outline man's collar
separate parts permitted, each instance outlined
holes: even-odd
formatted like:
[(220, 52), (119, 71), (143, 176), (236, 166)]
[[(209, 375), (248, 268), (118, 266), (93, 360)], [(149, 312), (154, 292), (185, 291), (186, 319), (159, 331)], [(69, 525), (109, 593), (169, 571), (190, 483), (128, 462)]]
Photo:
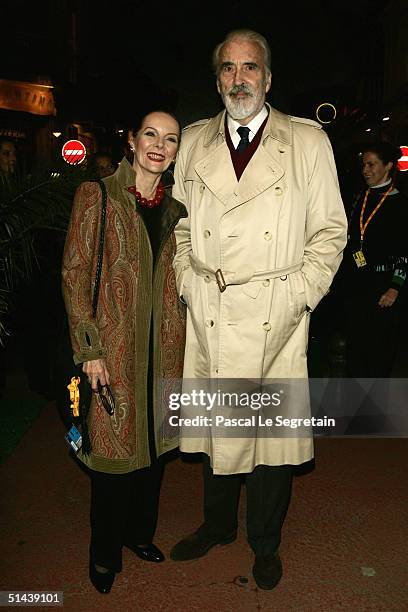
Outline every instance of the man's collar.
[[(292, 144), (292, 131), (290, 117), (273, 108), (267, 103), (265, 103), (265, 107), (269, 110), (269, 116), (264, 130), (263, 139), (269, 136), (285, 144)], [(205, 130), (206, 134), (205, 135), (204, 146), (209, 146), (218, 135), (221, 135), (225, 141), (225, 118), (226, 112), (225, 110), (209, 121)]]
[[(268, 115), (268, 111), (265, 105), (264, 105), (260, 112), (245, 126), (249, 128), (251, 132), (255, 135), (262, 124)], [(240, 123), (228, 115), (227, 116), (227, 123), (230, 135), (234, 134), (241, 125)]]

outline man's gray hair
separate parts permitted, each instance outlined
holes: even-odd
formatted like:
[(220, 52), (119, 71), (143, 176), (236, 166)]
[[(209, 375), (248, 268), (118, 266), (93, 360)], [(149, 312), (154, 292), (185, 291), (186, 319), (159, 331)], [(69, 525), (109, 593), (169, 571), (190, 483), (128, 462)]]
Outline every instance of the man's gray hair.
[(221, 49), (225, 43), (235, 39), (243, 39), (249, 41), (258, 43), (262, 49), (264, 54), (264, 60), (266, 75), (267, 77), (271, 72), (271, 52), (267, 40), (259, 33), (249, 29), (237, 29), (228, 33), (225, 39), (215, 47), (212, 58), (213, 62), (213, 67), (216, 75), (218, 76), (220, 68), (220, 58), (219, 58)]

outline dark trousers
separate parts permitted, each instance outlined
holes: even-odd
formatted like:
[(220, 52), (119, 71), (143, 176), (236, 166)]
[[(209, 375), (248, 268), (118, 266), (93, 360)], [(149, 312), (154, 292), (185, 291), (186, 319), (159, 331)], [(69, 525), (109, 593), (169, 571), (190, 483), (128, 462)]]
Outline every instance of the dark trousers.
[[(292, 482), (292, 465), (274, 466), (261, 465), (256, 467), (252, 473), (245, 475), (247, 503), (247, 539), (252, 549), (256, 555), (269, 555), (274, 553), (278, 550), (281, 538), (281, 530), (287, 511), (290, 499)], [(204, 523), (202, 530), (208, 534), (217, 537), (232, 535), (237, 529), (237, 515), (242, 478), (240, 474), (221, 476), (214, 476), (208, 456), (205, 454), (203, 463), (204, 485)]]
[(378, 305), (378, 301), (383, 293), (389, 288), (390, 280), (390, 273), (368, 273), (358, 276), (359, 282), (350, 283), (345, 301), (346, 327), (346, 357), (347, 373), (349, 377), (362, 378), (386, 378), (390, 376), (395, 358), (398, 342), (399, 323), (404, 296), (400, 295), (392, 307), (382, 307)]
[(157, 524), (160, 489), (163, 472), (163, 464), (162, 460), (157, 460), (149, 467), (126, 474), (108, 474), (90, 470), (91, 476), (91, 530), (90, 561), (118, 573), (122, 568), (122, 545), (134, 546), (140, 544), (148, 544), (152, 542)]

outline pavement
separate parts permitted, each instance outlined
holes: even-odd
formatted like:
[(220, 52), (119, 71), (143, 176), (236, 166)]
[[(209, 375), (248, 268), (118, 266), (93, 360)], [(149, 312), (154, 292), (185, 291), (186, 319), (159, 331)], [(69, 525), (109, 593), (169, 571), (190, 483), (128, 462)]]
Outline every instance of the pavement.
[(178, 457), (167, 464), (163, 483), (156, 543), (168, 558), (161, 564), (145, 563), (125, 548), (122, 573), (118, 574), (110, 595), (100, 595), (88, 581), (89, 503), (89, 478), (71, 456), (63, 437), (65, 432), (54, 405), (50, 401), (0, 468), (1, 511), (0, 516), (1, 542), (0, 591), (63, 591), (65, 610), (85, 611), (210, 612), (274, 610), (312, 612), (333, 610), (387, 612), (408, 612), (408, 569), (407, 565), (408, 519), (407, 487), (408, 477), (408, 445), (406, 439), (350, 439), (320, 438), (316, 440), (315, 469), (295, 478), (291, 503), (284, 527), (280, 552), (284, 569), (283, 579), (273, 591), (263, 591), (257, 587), (251, 573), (253, 557), (245, 538), (245, 490), (243, 486), (239, 515), (239, 535), (237, 541), (227, 546), (217, 546), (200, 560), (178, 563), (169, 559), (170, 549), (180, 538), (196, 529), (202, 519), (201, 465)]

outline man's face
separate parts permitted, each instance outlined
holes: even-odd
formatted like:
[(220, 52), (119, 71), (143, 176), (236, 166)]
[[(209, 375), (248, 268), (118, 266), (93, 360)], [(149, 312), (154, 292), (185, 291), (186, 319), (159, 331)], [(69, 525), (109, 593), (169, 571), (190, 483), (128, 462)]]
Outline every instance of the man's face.
[(243, 126), (249, 123), (261, 110), (265, 101), (265, 96), (271, 85), (271, 74), (266, 75), (263, 50), (257, 42), (244, 39), (234, 39), (224, 44), (220, 51), (220, 61), (217, 82), (217, 87), (229, 115)]
[(16, 165), (16, 152), (15, 145), (11, 142), (4, 142), (0, 144), (0, 171), (6, 174), (10, 174), (14, 173)]

